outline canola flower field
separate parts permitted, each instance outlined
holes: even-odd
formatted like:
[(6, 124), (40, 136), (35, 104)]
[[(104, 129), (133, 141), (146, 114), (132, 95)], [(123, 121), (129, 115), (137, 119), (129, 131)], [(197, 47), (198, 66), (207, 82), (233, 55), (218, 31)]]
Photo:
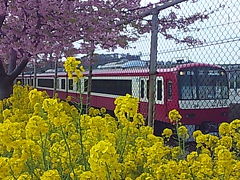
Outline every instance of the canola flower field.
[(0, 101), (0, 179), (7, 180), (58, 180), (62, 179), (105, 180), (159, 180), (163, 179), (170, 180), (178, 179), (185, 180), (204, 180), (208, 179), (223, 180), (240, 180), (240, 120), (235, 120), (230, 123), (222, 123), (219, 128), (219, 137), (208, 134), (203, 134), (199, 131), (195, 131), (193, 135), (197, 144), (197, 150), (192, 152), (185, 151), (185, 142), (188, 137), (188, 133), (186, 128), (180, 124), (181, 115), (176, 110), (172, 110), (169, 114), (170, 119), (176, 124), (177, 137), (179, 144), (175, 146), (168, 145), (168, 141), (173, 132), (169, 129), (165, 129), (162, 137), (154, 137), (152, 128), (144, 125), (144, 119), (142, 115), (138, 113), (138, 99), (128, 95), (120, 97), (115, 100), (116, 107), (114, 112), (116, 117), (113, 117), (106, 113), (106, 109), (90, 109), (89, 114), (80, 114), (79, 109), (71, 105), (67, 102), (54, 98), (49, 98), (45, 93), (32, 88), (15, 85), (13, 94), (10, 98)]

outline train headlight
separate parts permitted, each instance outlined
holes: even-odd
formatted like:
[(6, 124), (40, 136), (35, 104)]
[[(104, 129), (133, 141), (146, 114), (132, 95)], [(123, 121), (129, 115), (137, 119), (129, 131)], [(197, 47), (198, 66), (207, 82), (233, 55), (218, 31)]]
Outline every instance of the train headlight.
[(184, 71), (180, 71), (179, 74), (179, 75), (183, 76), (181, 75), (185, 75), (185, 72)]

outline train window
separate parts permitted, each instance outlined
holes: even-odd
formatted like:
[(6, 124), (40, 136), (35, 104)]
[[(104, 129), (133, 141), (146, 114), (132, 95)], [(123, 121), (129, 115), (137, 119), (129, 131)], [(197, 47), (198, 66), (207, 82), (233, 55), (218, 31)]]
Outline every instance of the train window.
[(162, 100), (162, 80), (157, 80), (157, 100)]
[(230, 89), (234, 89), (234, 81), (232, 80), (230, 80)]
[(65, 79), (61, 79), (61, 89), (65, 89)]
[(236, 78), (236, 88), (239, 89), (240, 87), (240, 74), (238, 74), (238, 76)]
[(109, 94), (120, 95), (132, 94), (132, 81), (130, 80), (120, 80), (102, 79), (93, 79), (92, 82), (92, 92), (99, 93)]
[(33, 86), (34, 84), (33, 83), (33, 79), (30, 79), (30, 85)]
[(144, 98), (144, 80), (141, 80), (140, 84), (141, 88), (140, 90), (141, 96), (141, 98)]
[(195, 68), (194, 73), (185, 73), (187, 74), (181, 73), (179, 74), (178, 79), (179, 87), (180, 99), (202, 99), (200, 100), (207, 99), (223, 99), (228, 98), (228, 86), (233, 87), (234, 85), (234, 81), (231, 81), (235, 78), (232, 76), (230, 76), (230, 84), (228, 84), (227, 76), (225, 72), (221, 69), (217, 68), (203, 67), (199, 68)]
[(38, 79), (38, 86), (41, 87), (53, 88), (54, 86), (54, 80), (52, 79)]
[(68, 88), (69, 90), (73, 90), (73, 79), (69, 79)]
[(172, 81), (168, 81), (167, 86), (167, 97), (170, 101), (172, 98), (173, 93), (172, 88), (172, 83), (173, 85)]
[(235, 72), (230, 72), (229, 75), (229, 87), (230, 89), (234, 89), (235, 87), (235, 80), (236, 82)]

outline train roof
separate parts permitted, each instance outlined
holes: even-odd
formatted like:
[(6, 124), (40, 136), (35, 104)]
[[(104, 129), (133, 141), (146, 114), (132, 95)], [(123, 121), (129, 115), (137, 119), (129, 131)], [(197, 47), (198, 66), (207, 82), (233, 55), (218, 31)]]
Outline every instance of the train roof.
[[(149, 69), (145, 67), (144, 68), (142, 67), (136, 68), (127, 68), (105, 69), (94, 69), (93, 72), (93, 76), (115, 76), (124, 75), (128, 76), (135, 75), (149, 75)], [(176, 66), (172, 67), (157, 68), (157, 73), (163, 73), (176, 72), (182, 69), (184, 69), (194, 67), (209, 67), (222, 68), (221, 66), (203, 63), (187, 63), (185, 64), (176, 64)], [(49, 76), (54, 76), (54, 73), (50, 73), (45, 72), (45, 73), (38, 74), (36, 75), (46, 77)], [(66, 72), (58, 72), (58, 76), (66, 76)], [(83, 75), (88, 75), (88, 71), (83, 73), (85, 74)], [(26, 75), (29, 76), (34, 76), (32, 75)]]

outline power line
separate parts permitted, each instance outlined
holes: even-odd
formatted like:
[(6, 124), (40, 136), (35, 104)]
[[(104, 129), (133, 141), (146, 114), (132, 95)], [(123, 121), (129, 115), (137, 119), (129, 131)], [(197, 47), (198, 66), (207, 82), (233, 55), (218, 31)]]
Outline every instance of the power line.
[[(187, 31), (190, 32), (198, 31), (202, 30), (209, 29), (217, 27), (221, 27), (233, 24), (237, 24), (239, 23), (240, 25), (240, 21), (235, 21), (227, 23), (226, 23), (214, 25), (215, 26), (209, 26), (202, 28), (195, 28), (191, 30)], [(140, 41), (140, 39), (135, 42), (139, 43), (149, 41), (148, 39), (141, 39)], [(175, 36), (180, 34), (184, 34), (186, 32), (177, 32), (179, 33), (177, 33), (172, 34), (171, 32), (171, 35)], [(147, 36), (143, 34), (142, 37), (139, 38), (143, 38)]]
[[(233, 39), (231, 38), (232, 39), (227, 39), (219, 41), (215, 41), (207, 44), (196, 46), (181, 48), (175, 49), (177, 48), (173, 49), (169, 49), (160, 51), (158, 51), (158, 54), (164, 54), (176, 52), (188, 50), (201, 48), (206, 47), (218, 45), (229, 43), (240, 41), (240, 37), (238, 37)], [(149, 56), (149, 53), (143, 53), (142, 56)]]
[(158, 54), (162, 54), (174, 52), (187, 50), (201, 48), (206, 47), (213, 46), (221, 44), (231, 43), (233, 42), (240, 41), (240, 37), (238, 37), (234, 39), (227, 39), (219, 41), (211, 42), (207, 44), (204, 45), (194, 46), (186, 48), (175, 49), (162, 51), (158, 52)]
[(222, 27), (227, 25), (236, 24), (240, 24), (240, 21), (234, 21), (232, 22), (224, 23), (211, 26), (209, 26), (202, 28), (191, 28), (189, 31), (189, 32), (202, 30), (218, 27)]

